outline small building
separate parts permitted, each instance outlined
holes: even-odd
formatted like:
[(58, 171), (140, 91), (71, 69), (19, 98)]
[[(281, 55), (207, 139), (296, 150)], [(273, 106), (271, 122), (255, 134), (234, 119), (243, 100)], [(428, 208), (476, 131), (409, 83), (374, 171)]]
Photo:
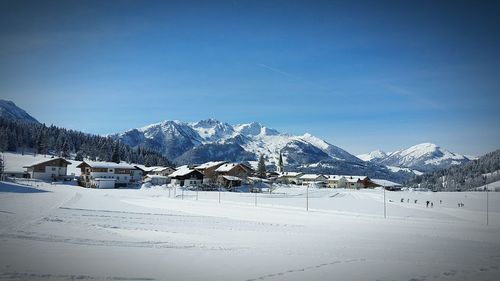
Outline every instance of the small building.
[(225, 175), (223, 175), (219, 177), (219, 180), (220, 184), (226, 187), (231, 189), (234, 187), (236, 187), (241, 186), (242, 182), (242, 179), (238, 177)]
[(102, 162), (88, 161), (84, 161), (76, 167), (81, 169), (81, 174), (79, 182), (81, 186), (92, 188), (108, 188), (111, 184), (112, 178), (114, 181), (114, 188), (136, 186), (141, 182), (142, 176), (142, 171), (134, 166), (124, 163)]
[(154, 175), (164, 176), (166, 177), (170, 175), (171, 174), (176, 171), (176, 169), (166, 166), (168, 167), (154, 167), (154, 169), (152, 169), (151, 174)]
[(187, 166), (181, 166), (183, 167), (179, 167), (176, 171), (169, 175), (171, 179), (171, 183), (174, 184), (182, 186), (201, 186), (203, 182), (203, 174), (199, 171), (191, 168)]
[(300, 172), (282, 172), (278, 177), (278, 181), (282, 183), (289, 184), (298, 184), (299, 182), (299, 178), (304, 174)]
[(345, 188), (353, 188), (357, 189), (362, 188), (373, 188), (378, 186), (376, 183), (372, 182), (370, 178), (366, 176), (351, 176), (346, 175), (342, 176), (346, 179), (346, 184)]
[(144, 182), (148, 182), (152, 184), (153, 185), (165, 185), (169, 183), (170, 182), (170, 178), (166, 176), (158, 175), (146, 175)]
[[(254, 170), (250, 167), (244, 164), (240, 163), (226, 163), (216, 168), (215, 172), (217, 176), (217, 181), (221, 183), (223, 182), (227, 182), (228, 181), (222, 177), (226, 176), (230, 176), (240, 178), (239, 185), (232, 185), (232, 187), (238, 186), (245, 182), (247, 178), (253, 174)], [(233, 180), (232, 184), (236, 184), (238, 182)]]
[(115, 188), (116, 184), (116, 179), (114, 178), (94, 178), (93, 180), (93, 184), (95, 188), (102, 189), (111, 189)]
[(135, 165), (136, 168), (142, 171), (143, 176), (148, 175), (156, 175), (167, 176), (174, 172), (176, 169), (171, 167), (165, 166), (155, 166), (147, 167), (143, 165)]
[(327, 179), (326, 177), (320, 174), (302, 174), (304, 175), (300, 176), (298, 180), (299, 180), (298, 184), (304, 185), (308, 185), (313, 183), (318, 184), (318, 182), (325, 182), (326, 184)]
[(327, 186), (330, 188), (346, 188), (347, 186), (347, 181), (345, 177), (341, 175), (326, 175), (327, 181)]
[(199, 171), (204, 175), (203, 182), (205, 184), (213, 184), (217, 182), (217, 175), (216, 170), (221, 166), (227, 163), (227, 161), (212, 161), (196, 166), (195, 169)]
[(67, 166), (72, 163), (60, 157), (49, 159), (41, 160), (24, 167), (27, 168), (27, 172), (30, 178), (34, 179), (45, 180), (59, 180), (64, 179), (67, 175)]

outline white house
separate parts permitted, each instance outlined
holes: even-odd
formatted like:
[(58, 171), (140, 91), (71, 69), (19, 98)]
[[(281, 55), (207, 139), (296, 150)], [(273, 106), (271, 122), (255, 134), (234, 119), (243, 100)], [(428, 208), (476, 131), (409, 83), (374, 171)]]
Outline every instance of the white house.
[(304, 185), (308, 185), (314, 183), (321, 182), (325, 182), (326, 184), (327, 179), (325, 176), (318, 174), (305, 174), (301, 176), (300, 176), (298, 180), (299, 180), (298, 184)]
[(182, 186), (198, 186), (202, 185), (203, 181), (203, 175), (200, 171), (193, 169), (189, 168), (186, 164), (186, 166), (182, 166), (177, 168), (177, 170), (169, 175), (172, 184), (176, 184)]
[(341, 175), (326, 175), (327, 180), (327, 184), (329, 188), (345, 188), (347, 185), (347, 181), (345, 177)]
[(67, 174), (67, 166), (71, 164), (71, 162), (59, 157), (55, 158), (49, 159), (44, 159), (23, 167), (27, 169), (27, 173), (29, 174), (30, 178), (44, 180), (59, 180), (65, 178)]
[[(124, 163), (100, 162), (88, 161), (84, 161), (76, 167), (81, 169), (80, 184), (85, 187), (100, 188), (113, 188), (134, 186), (141, 182), (142, 175), (142, 171), (131, 165)], [(114, 184), (110, 183), (114, 180)]]
[(153, 185), (164, 185), (170, 182), (170, 178), (166, 176), (158, 175), (147, 175), (144, 180), (144, 182), (149, 182)]
[(278, 181), (283, 183), (290, 184), (298, 184), (299, 182), (299, 178), (304, 174), (300, 172), (282, 172), (278, 177)]

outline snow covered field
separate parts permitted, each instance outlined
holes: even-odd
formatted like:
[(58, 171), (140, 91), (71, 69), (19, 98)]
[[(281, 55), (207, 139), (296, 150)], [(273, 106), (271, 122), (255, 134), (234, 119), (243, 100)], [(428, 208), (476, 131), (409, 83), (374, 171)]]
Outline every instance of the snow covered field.
[[(33, 187), (1, 182), (0, 187), (0, 280), (280, 280), (498, 280), (500, 273), (500, 193), (489, 193), (489, 226), (485, 225), (486, 193), (386, 192), (387, 206), (387, 220), (383, 216), (383, 190), (349, 190), (309, 189), (309, 211), (306, 211), (306, 188), (278, 188), (271, 194), (258, 194), (222, 192), (220, 205), (218, 192), (188, 192), (176, 191), (160, 188), (133, 190), (96, 190), (67, 185), (53, 185), (40, 183)], [(424, 206), (427, 199), (434, 203), (434, 208)], [(464, 203), (464, 207), (458, 208), (458, 202)]]

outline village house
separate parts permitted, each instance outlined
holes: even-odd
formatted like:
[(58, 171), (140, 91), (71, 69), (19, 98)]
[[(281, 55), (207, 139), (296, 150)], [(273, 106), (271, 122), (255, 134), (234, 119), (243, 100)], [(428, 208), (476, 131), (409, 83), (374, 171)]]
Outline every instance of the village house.
[(150, 174), (154, 175), (165, 176), (165, 177), (170, 175), (171, 174), (176, 171), (176, 169), (166, 166), (168, 167), (154, 167), (154, 169), (152, 169)]
[(158, 175), (148, 175), (150, 174), (146, 175), (143, 181), (144, 182), (146, 183), (147, 182), (151, 183), (153, 185), (159, 185), (159, 186), (168, 184), (170, 182), (170, 178), (166, 176)]
[(215, 172), (217, 176), (217, 181), (221, 184), (227, 187), (233, 187), (240, 186), (250, 176), (254, 173), (254, 170), (250, 167), (244, 164), (240, 163), (227, 163), (218, 167)]
[(140, 170), (141, 170), (144, 176), (149, 175), (156, 175), (167, 176), (174, 172), (176, 168), (160, 166), (155, 166), (147, 167), (143, 165), (135, 165), (135, 167)]
[(278, 181), (282, 183), (289, 184), (298, 184), (299, 182), (299, 178), (304, 174), (300, 172), (282, 172), (278, 177)]
[(371, 181), (369, 177), (365, 176), (343, 176), (346, 180), (346, 188), (353, 188), (357, 189), (364, 188), (372, 188), (378, 186), (378, 185)]
[(346, 188), (347, 186), (347, 181), (345, 177), (341, 175), (327, 175), (325, 176), (327, 179), (327, 184), (329, 188)]
[(71, 162), (59, 157), (55, 158), (41, 160), (24, 167), (26, 168), (30, 178), (34, 179), (47, 180), (59, 180), (64, 179), (67, 175), (67, 166), (72, 164)]
[(215, 184), (217, 181), (217, 176), (216, 169), (218, 169), (222, 165), (227, 163), (227, 161), (210, 161), (195, 167), (195, 169), (201, 172), (204, 176), (203, 180), (203, 184)]
[(318, 174), (304, 174), (298, 178), (298, 184), (305, 185), (307, 185), (315, 183), (322, 182), (326, 183), (327, 179), (325, 176)]
[(114, 188), (134, 186), (140, 183), (142, 178), (142, 171), (134, 166), (124, 163), (100, 162), (88, 161), (84, 161), (76, 167), (81, 169), (80, 185), (91, 188)]
[(171, 183), (174, 184), (182, 186), (201, 186), (203, 182), (203, 174), (199, 171), (189, 167), (187, 165), (179, 167), (178, 167), (176, 171), (170, 174), (169, 176), (171, 179)]

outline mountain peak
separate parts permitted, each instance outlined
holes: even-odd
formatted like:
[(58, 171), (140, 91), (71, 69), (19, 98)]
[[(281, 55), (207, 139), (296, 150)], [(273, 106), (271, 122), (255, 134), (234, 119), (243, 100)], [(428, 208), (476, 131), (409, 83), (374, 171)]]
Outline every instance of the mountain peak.
[(392, 152), (388, 154), (381, 154), (377, 156), (377, 152), (372, 152), (368, 154), (357, 155), (359, 159), (389, 166), (409, 168), (425, 172), (433, 170), (437, 168), (446, 168), (450, 166), (467, 162), (469, 159), (462, 155), (454, 153), (433, 143), (425, 142), (410, 147), (408, 148)]
[(384, 158), (387, 156), (387, 153), (381, 150), (378, 149), (366, 154), (357, 155), (358, 158), (364, 161), (371, 161), (375, 159), (379, 159)]
[(248, 136), (268, 135), (269, 136), (274, 135), (278, 135), (280, 134), (277, 130), (269, 128), (265, 126), (258, 122), (251, 122), (253, 123), (244, 124), (240, 124), (235, 126), (235, 131), (243, 135)]
[(6, 100), (0, 99), (0, 117), (13, 120), (31, 123), (38, 123), (40, 122), (30, 115), (24, 110), (18, 107), (14, 102)]

